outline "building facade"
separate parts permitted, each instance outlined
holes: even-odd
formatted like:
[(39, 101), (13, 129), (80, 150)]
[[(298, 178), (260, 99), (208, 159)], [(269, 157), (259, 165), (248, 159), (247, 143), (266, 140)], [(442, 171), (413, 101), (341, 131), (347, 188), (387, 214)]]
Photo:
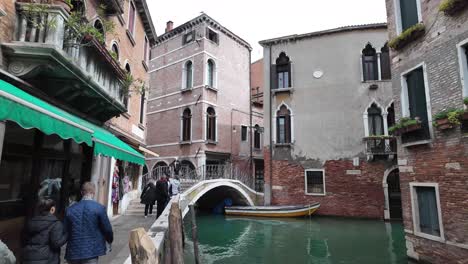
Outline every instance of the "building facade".
[(265, 159), (265, 199), (267, 204), (282, 205), (309, 204), (315, 202), (322, 203), (317, 214), (388, 219), (401, 217), (401, 203), (399, 199), (398, 176), (395, 158), (396, 150), (393, 138), (388, 135), (388, 127), (394, 124), (392, 89), (387, 40), (387, 29), (384, 23), (359, 26), (352, 26), (261, 41), (260, 44), (264, 47), (265, 125), (264, 155)]
[(253, 136), (254, 164), (255, 190), (263, 192), (264, 186), (264, 172), (263, 147), (263, 136), (264, 131), (263, 120), (264, 89), (263, 63), (263, 59), (259, 59), (251, 64), (251, 92), (252, 110), (252, 114), (261, 118), (257, 118), (253, 128)]
[[(121, 212), (131, 195), (135, 195), (144, 162), (144, 114), (144, 98), (142, 94), (144, 84), (148, 82), (147, 64), (150, 48), (156, 37), (145, 1), (107, 1), (104, 7), (101, 1), (71, 1), (72, 6), (65, 1), (54, 0), (39, 2), (6, 0), (0, 7), (0, 169), (0, 236), (20, 260), (21, 232), (25, 222), (33, 214), (37, 200), (43, 198), (55, 199), (57, 206), (57, 216), (62, 217), (67, 207), (80, 199), (80, 185), (86, 181), (93, 181), (97, 186), (96, 199), (108, 208), (109, 215)], [(135, 131), (134, 126), (138, 127), (143, 131)]]
[(468, 210), (467, 212), (468, 190), (467, 143), (465, 135), (466, 129), (464, 98), (468, 97), (468, 66), (467, 62), (468, 38), (468, 13), (465, 1), (386, 0), (387, 7), (389, 34), (392, 45), (391, 53), (395, 110), (400, 127), (397, 131), (399, 135), (398, 160), (400, 175), (403, 206), (403, 216), (408, 256), (429, 263), (464, 263), (468, 258)]
[(251, 110), (249, 77), (251, 48), (249, 44), (205, 14), (174, 28), (172, 22), (167, 23), (166, 33), (157, 38), (150, 65), (151, 81), (147, 112), (148, 148), (161, 156), (147, 159), (148, 167), (157, 173), (166, 168), (177, 158), (181, 162), (184, 177), (220, 177), (227, 170), (247, 176), (251, 175), (252, 167), (250, 160), (253, 152), (251, 141), (252, 127), (261, 123), (261, 114), (250, 115)]

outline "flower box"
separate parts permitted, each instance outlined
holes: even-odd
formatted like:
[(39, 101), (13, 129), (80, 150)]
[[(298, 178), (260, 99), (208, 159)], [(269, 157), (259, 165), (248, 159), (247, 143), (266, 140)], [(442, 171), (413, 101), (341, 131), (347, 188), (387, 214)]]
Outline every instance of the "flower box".
[(448, 118), (445, 118), (436, 120), (435, 121), (437, 129), (441, 130), (445, 130), (454, 128), (454, 124), (451, 123)]
[(450, 16), (455, 16), (468, 6), (468, 1), (464, 0), (443, 0), (439, 6), (439, 11), (444, 12), (445, 15)]
[(417, 24), (407, 29), (398, 36), (390, 41), (388, 45), (390, 47), (393, 49), (398, 50), (402, 49), (411, 42), (421, 37), (425, 34), (425, 28), (424, 24), (420, 23)]

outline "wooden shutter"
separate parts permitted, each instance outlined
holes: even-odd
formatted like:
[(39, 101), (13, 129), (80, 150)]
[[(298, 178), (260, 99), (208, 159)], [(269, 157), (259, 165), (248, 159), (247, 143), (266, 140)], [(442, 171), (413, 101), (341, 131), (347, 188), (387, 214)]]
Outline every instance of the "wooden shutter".
[(383, 80), (387, 80), (391, 79), (391, 66), (389, 53), (387, 50), (386, 52), (382, 52), (380, 57), (381, 69), (381, 79)]
[(416, 0), (400, 0), (401, 17), (402, 29), (403, 31), (418, 23), (419, 22), (418, 15), (417, 4)]
[(277, 70), (276, 65), (271, 65), (270, 74), (270, 86), (272, 90), (278, 88), (278, 83)]
[(283, 143), (280, 140), (280, 117), (277, 117), (276, 120), (276, 142), (279, 143)]
[(288, 116), (285, 116), (285, 143), (291, 143), (291, 120), (290, 115), (286, 115)]
[(410, 114), (411, 118), (418, 117), (424, 122), (427, 122), (428, 118), (427, 113), (427, 109), (425, 89), (424, 79), (422, 67), (413, 71), (407, 75), (407, 82), (409, 102)]

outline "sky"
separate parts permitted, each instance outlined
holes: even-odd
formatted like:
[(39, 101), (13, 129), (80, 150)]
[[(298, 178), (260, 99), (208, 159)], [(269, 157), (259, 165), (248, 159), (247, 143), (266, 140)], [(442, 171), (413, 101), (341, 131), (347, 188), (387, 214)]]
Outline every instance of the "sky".
[(163, 35), (165, 28), (166, 22), (170, 20), (174, 22), (174, 28), (194, 18), (204, 12), (225, 27), (248, 42), (253, 47), (252, 56), (252, 62), (263, 57), (263, 51), (258, 42), (262, 40), (295, 34), (299, 34), (345, 26), (372, 23), (386, 22), (386, 15), (385, 0), (262, 0), (238, 0), (234, 1), (218, 0), (147, 0), (157, 35)]

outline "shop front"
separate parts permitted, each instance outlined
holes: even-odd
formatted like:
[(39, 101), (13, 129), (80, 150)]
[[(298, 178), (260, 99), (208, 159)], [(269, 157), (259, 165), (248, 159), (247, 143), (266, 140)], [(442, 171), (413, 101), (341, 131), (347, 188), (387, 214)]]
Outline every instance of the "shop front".
[(67, 207), (80, 200), (80, 185), (86, 181), (93, 181), (97, 183), (97, 200), (107, 206), (107, 195), (110, 191), (110, 173), (104, 172), (111, 170), (108, 160), (115, 159), (136, 167), (144, 164), (144, 156), (123, 142), (108, 131), (102, 128), (43, 101), (4, 81), (0, 80), (0, 237), (15, 254), (20, 259), (21, 235), (25, 221), (34, 214), (34, 206), (39, 198), (55, 199), (57, 206), (57, 215), (62, 218)]

